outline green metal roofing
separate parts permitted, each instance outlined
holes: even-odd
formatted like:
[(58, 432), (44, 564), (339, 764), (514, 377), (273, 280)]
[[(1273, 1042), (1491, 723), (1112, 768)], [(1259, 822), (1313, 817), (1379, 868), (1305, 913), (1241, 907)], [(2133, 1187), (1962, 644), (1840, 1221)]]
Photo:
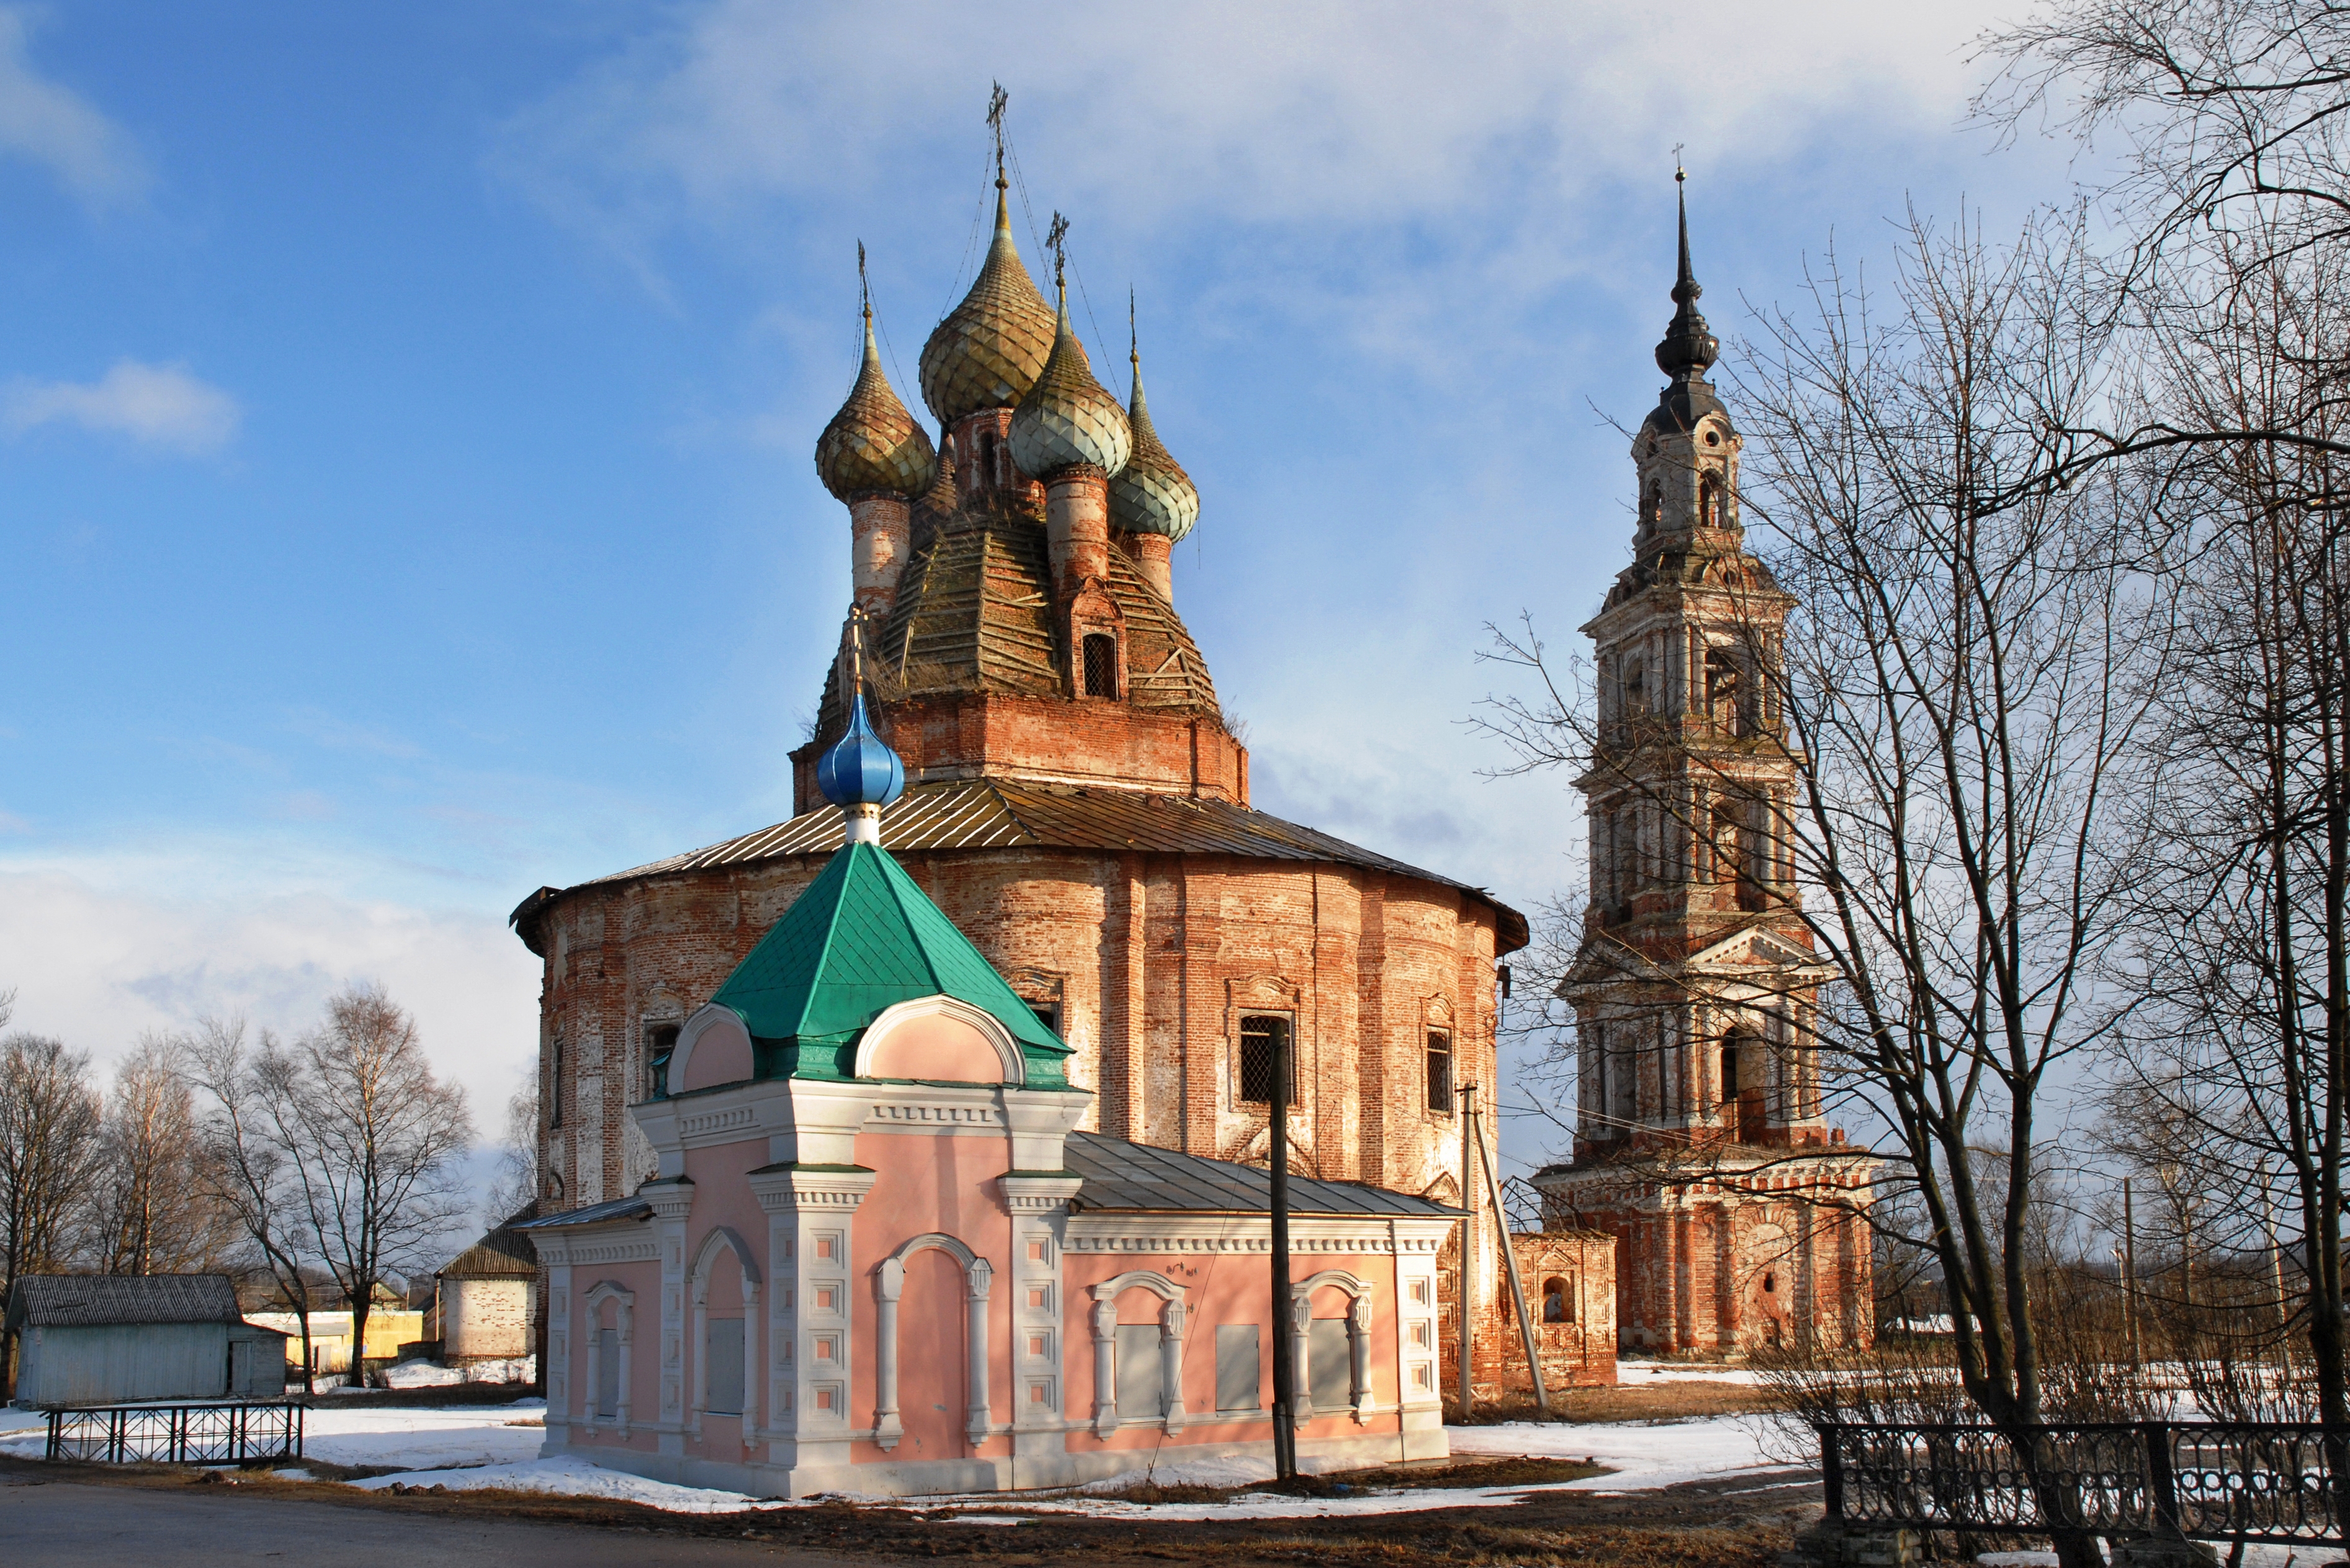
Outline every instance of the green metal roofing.
[(740, 1014), (759, 1049), (758, 1075), (851, 1079), (858, 1038), (877, 1015), (898, 1003), (942, 993), (982, 1009), (1001, 1022), (1021, 1045), (1028, 1087), (1066, 1088), (1065, 1057), (1072, 1054), (894, 859), (877, 845), (845, 846), (757, 944), (711, 1000)]

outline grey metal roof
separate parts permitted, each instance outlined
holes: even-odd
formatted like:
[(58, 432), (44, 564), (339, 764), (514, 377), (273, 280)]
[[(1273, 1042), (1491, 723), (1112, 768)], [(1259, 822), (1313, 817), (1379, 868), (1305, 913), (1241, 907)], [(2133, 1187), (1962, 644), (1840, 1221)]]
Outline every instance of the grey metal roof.
[[(1270, 1171), (1091, 1133), (1074, 1132), (1066, 1139), (1064, 1163), (1068, 1171), (1085, 1179), (1072, 1209), (1087, 1210), (1266, 1213), (1271, 1206)], [(1460, 1218), (1464, 1211), (1427, 1199), (1392, 1191), (1367, 1183), (1322, 1180), (1293, 1176), (1288, 1183), (1291, 1212), (1303, 1215), (1375, 1216), (1448, 1220)]]
[(650, 1202), (640, 1198), (629, 1197), (611, 1200), (561, 1213), (519, 1222), (512, 1227), (513, 1231), (523, 1231), (600, 1222), (612, 1220), (650, 1217), (652, 1211)]
[[(915, 784), (884, 815), (881, 837), (891, 852), (983, 849), (1021, 846), (1172, 854), (1220, 854), (1246, 858), (1349, 865), (1453, 888), (1491, 907), (1498, 916), (1497, 951), (1513, 951), (1528, 940), (1525, 917), (1479, 888), (1440, 876), (1307, 827), (1236, 804), (1111, 787), (1062, 785), (993, 777)], [(583, 887), (743, 864), (786, 856), (829, 854), (843, 843), (843, 818), (837, 809), (826, 806), (728, 841), (577, 885)], [(522, 902), (511, 918), (527, 941), (533, 940), (532, 923), (544, 905), (571, 889), (543, 888)]]
[(134, 1276), (120, 1275), (26, 1276), (16, 1282), (6, 1317), (7, 1328), (206, 1323), (237, 1324), (242, 1320), (234, 1288), (225, 1273)]

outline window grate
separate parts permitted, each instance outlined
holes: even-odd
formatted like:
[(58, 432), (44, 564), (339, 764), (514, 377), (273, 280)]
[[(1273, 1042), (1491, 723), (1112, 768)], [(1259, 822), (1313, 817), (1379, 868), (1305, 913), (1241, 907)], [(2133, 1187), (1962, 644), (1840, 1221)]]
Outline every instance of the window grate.
[(1082, 654), (1085, 695), (1116, 701), (1118, 694), (1117, 647), (1115, 636), (1093, 632), (1085, 636), (1082, 642)]
[[(1275, 1061), (1288, 1037), (1289, 1023), (1286, 1018), (1265, 1015), (1244, 1016), (1241, 1025), (1240, 1073), (1240, 1099), (1246, 1104), (1270, 1105), (1273, 1094)], [(1286, 1099), (1295, 1102), (1295, 1073), (1293, 1064)]]
[(1432, 1030), (1427, 1036), (1426, 1080), (1428, 1110), (1450, 1116), (1452, 1110), (1454, 1095), (1452, 1041), (1449, 1034)]

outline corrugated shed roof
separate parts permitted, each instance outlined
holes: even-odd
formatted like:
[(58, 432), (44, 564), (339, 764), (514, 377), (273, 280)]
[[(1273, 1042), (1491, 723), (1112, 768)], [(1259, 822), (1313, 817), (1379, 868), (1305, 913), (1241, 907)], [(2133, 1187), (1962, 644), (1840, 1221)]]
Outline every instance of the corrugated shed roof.
[[(1065, 786), (996, 777), (916, 784), (883, 815), (884, 843), (895, 852), (981, 849), (1018, 846), (1219, 856), (1355, 866), (1460, 889), (1488, 905), (1499, 918), (1497, 952), (1523, 948), (1528, 937), (1524, 917), (1482, 888), (1437, 875), (1307, 827), (1232, 803), (1098, 786)], [(830, 853), (845, 841), (839, 811), (827, 806), (728, 841), (584, 883), (582, 887), (760, 861), (777, 857)], [(514, 911), (519, 927), (547, 900), (568, 889), (540, 889)]]
[[(1248, 1166), (1191, 1155), (1098, 1134), (1074, 1132), (1067, 1137), (1063, 1158), (1066, 1169), (1086, 1179), (1073, 1209), (1153, 1212), (1267, 1213), (1271, 1203), (1271, 1172)], [(1291, 1212), (1305, 1215), (1457, 1219), (1463, 1211), (1429, 1199), (1357, 1182), (1320, 1180), (1293, 1175), (1288, 1184)]]
[(886, 1008), (936, 994), (954, 997), (993, 1015), (1021, 1044), (1031, 1086), (1058, 1086), (1066, 1082), (1061, 1064), (1070, 1052), (888, 853), (877, 846), (858, 844), (837, 853), (740, 963), (711, 1000), (739, 1013), (754, 1040), (797, 1043), (785, 1062), (763, 1063), (764, 1075), (850, 1076), (854, 1039)]
[(437, 1272), (441, 1278), (487, 1278), (531, 1276), (536, 1274), (536, 1251), (532, 1241), (512, 1223), (491, 1230)]
[(224, 1273), (133, 1276), (112, 1275), (26, 1276), (15, 1282), (6, 1319), (7, 1328), (206, 1323), (236, 1324), (242, 1320), (233, 1285)]

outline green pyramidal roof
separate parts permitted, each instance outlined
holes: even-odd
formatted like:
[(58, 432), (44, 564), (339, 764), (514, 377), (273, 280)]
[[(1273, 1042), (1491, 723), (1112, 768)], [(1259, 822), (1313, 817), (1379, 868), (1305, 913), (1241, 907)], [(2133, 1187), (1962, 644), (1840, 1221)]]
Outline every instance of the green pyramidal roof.
[(758, 1075), (851, 1078), (857, 1038), (879, 1012), (899, 1002), (943, 993), (982, 1009), (999, 1020), (1021, 1045), (1028, 1087), (1066, 1088), (1064, 1060), (1072, 1050), (1045, 1025), (972, 943), (892, 857), (877, 846), (854, 842), (842, 848), (752, 950), (711, 1000), (742, 1015), (759, 1050)]

